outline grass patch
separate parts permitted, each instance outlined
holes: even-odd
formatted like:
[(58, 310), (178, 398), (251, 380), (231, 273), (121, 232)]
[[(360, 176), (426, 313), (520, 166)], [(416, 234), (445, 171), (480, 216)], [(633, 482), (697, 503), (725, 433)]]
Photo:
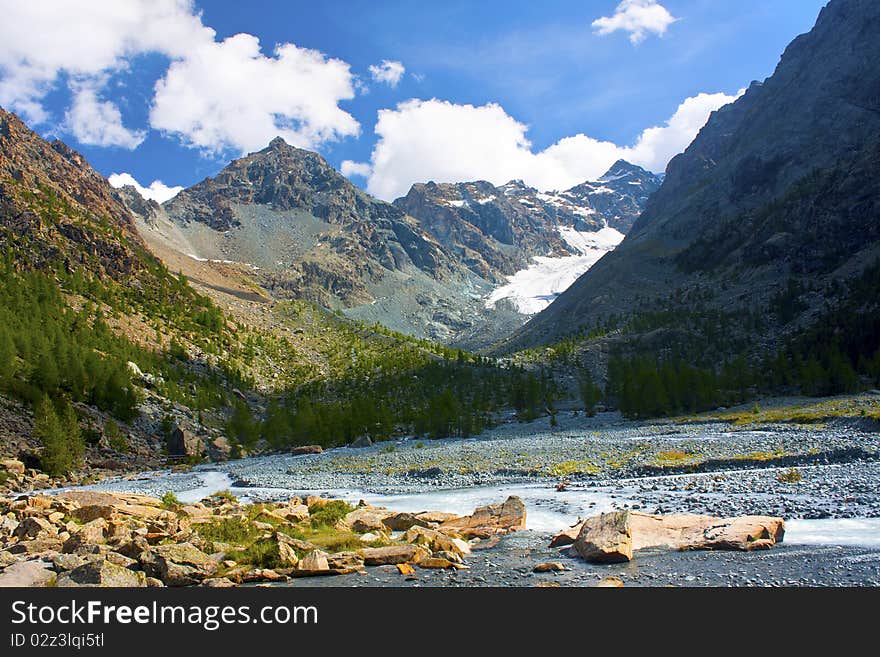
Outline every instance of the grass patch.
[(693, 454), (680, 450), (668, 450), (656, 454), (653, 460), (654, 464), (662, 467), (669, 466), (674, 466), (688, 463), (692, 463), (700, 458), (699, 455)]
[(344, 517), (349, 513), (356, 509), (343, 501), (339, 500), (335, 500), (324, 504), (317, 504), (309, 507), (310, 519), (311, 527), (316, 529), (322, 527), (331, 527)]
[(848, 397), (761, 409), (757, 404), (751, 409), (744, 409), (719, 413), (709, 413), (678, 419), (682, 421), (704, 421), (711, 420), (731, 423), (735, 426), (743, 426), (755, 424), (782, 423), (804, 424), (813, 426), (835, 418), (868, 418), (880, 420), (880, 395), (857, 395)]
[(781, 483), (799, 483), (803, 478), (802, 472), (796, 468), (792, 467), (787, 470), (778, 472), (776, 478)]
[(210, 495), (209, 498), (222, 500), (221, 501), (233, 504), (238, 504), (238, 498), (234, 495), (227, 489), (223, 489), (225, 490), (218, 491)]
[(194, 530), (206, 541), (227, 543), (234, 545), (248, 545), (257, 539), (262, 533), (249, 522), (247, 518), (243, 517), (228, 517), (213, 519), (209, 522), (193, 525)]
[(601, 470), (599, 466), (589, 460), (583, 460), (579, 461), (573, 460), (569, 460), (555, 464), (548, 469), (549, 476), (556, 477), (563, 477), (575, 474), (582, 474), (593, 475), (598, 474)]
[(732, 457), (734, 460), (763, 462), (776, 460), (782, 458), (787, 455), (781, 447), (772, 452), (766, 451), (758, 451), (747, 454), (737, 455)]

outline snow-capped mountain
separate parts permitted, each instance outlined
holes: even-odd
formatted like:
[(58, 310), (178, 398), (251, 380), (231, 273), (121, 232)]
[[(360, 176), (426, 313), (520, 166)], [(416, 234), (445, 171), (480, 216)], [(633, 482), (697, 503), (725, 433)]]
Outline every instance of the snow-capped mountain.
[(541, 192), (517, 179), (497, 187), (486, 181), (440, 184), (432, 182), (413, 185), (406, 197), (395, 200), (394, 205), (415, 218), (447, 248), (454, 252), (473, 271), (485, 279), (496, 281), (497, 286), (486, 300), (487, 308), (494, 308), (501, 300), (508, 299), (520, 314), (529, 315), (539, 312), (605, 254), (618, 244), (641, 212), (648, 198), (661, 185), (661, 177), (624, 161), (619, 161), (598, 181), (589, 181), (565, 191)]

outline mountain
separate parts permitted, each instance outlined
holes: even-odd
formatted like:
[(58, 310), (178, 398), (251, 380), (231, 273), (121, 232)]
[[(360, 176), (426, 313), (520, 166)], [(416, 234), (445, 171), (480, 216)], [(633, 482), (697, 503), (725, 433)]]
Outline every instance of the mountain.
[[(505, 352), (550, 343), (596, 329), (617, 330), (615, 340), (638, 341), (618, 333), (642, 334), (642, 343), (657, 346), (660, 334), (666, 333), (664, 345), (681, 344), (682, 339), (700, 342), (718, 359), (737, 345), (760, 353), (817, 325), (832, 310), (850, 302), (880, 255), (880, 53), (880, 4), (872, 0), (833, 0), (823, 9), (812, 31), (795, 39), (785, 51), (773, 75), (762, 83), (754, 82), (741, 98), (715, 112), (687, 150), (670, 162), (663, 183), (620, 246), (607, 255), (554, 302), (502, 345)], [(719, 330), (730, 338), (719, 347)]]
[(86, 164), (83, 157), (59, 141), (47, 142), (34, 133), (15, 115), (0, 108), (0, 236), (6, 256), (19, 258), (19, 265), (34, 269), (86, 269), (94, 273), (125, 278), (144, 270), (142, 255), (144, 247), (127, 207), (103, 178)]
[(579, 252), (560, 233), (559, 228), (570, 228), (580, 232), (594, 232), (608, 226), (625, 233), (641, 212), (648, 197), (660, 186), (659, 176), (623, 161), (619, 161), (596, 182), (587, 182), (562, 192), (542, 193), (517, 179), (497, 188), (486, 181), (438, 184), (433, 182), (413, 185), (407, 195), (394, 201), (394, 205), (415, 218), (443, 244), (457, 254), (480, 275), (490, 279), (500, 274), (511, 275), (526, 267), (534, 256), (568, 255)]
[(379, 321), (393, 329), (422, 338), (452, 342), (475, 326), (491, 326), (496, 338), (521, 323), (515, 312), (496, 312), (485, 308), (480, 299), (489, 293), (495, 284), (488, 271), (485, 278), (464, 264), (415, 219), (393, 205), (372, 198), (351, 184), (318, 154), (296, 148), (277, 138), (265, 149), (234, 161), (218, 174), (184, 190), (161, 206), (145, 204), (125, 191), (143, 237), (168, 264), (194, 276), (205, 261), (223, 263), (250, 281), (245, 287), (264, 291), (274, 299), (305, 299), (371, 323)]
[(486, 304), (492, 309), (505, 299), (522, 314), (529, 315), (539, 311), (609, 250), (614, 248), (642, 211), (648, 198), (660, 185), (660, 177), (624, 161), (619, 161), (596, 182), (586, 182), (566, 191), (542, 193), (518, 180), (497, 187), (486, 181), (445, 184), (429, 183), (413, 185), (407, 195), (394, 201), (394, 205), (414, 217), (473, 272), (497, 284)]

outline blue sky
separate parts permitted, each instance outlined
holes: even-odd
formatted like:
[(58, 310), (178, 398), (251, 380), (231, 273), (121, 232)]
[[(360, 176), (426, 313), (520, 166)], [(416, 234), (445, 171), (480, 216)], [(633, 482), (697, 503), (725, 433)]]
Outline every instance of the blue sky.
[[(80, 3), (79, 11), (64, 12), (52, 0), (0, 0), (5, 27), (0, 27), (0, 104), (19, 113), (42, 135), (60, 138), (82, 152), (103, 175), (126, 172), (145, 185), (152, 181), (187, 186), (215, 173), (231, 159), (266, 143), (274, 131), (295, 144), (319, 151), (361, 186), (388, 199), (405, 192), (409, 184), (429, 178), (440, 180), (483, 178), (500, 183), (517, 176), (540, 188), (561, 188), (597, 174), (619, 155), (658, 171), (687, 144), (711, 110), (732, 99), (753, 80), (770, 76), (786, 44), (812, 26), (825, 0), (599, 0), (528, 2), (286, 2), (278, 0), (237, 1), (137, 0)], [(374, 79), (369, 67), (394, 61), (384, 79)], [(285, 56), (275, 52), (276, 44), (294, 44)], [(604, 17), (610, 29), (604, 35), (596, 21)]]

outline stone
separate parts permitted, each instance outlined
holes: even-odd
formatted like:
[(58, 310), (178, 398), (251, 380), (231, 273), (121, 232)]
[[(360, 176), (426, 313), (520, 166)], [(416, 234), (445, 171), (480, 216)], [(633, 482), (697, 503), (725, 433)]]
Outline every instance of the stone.
[(357, 509), (347, 514), (342, 521), (344, 525), (357, 533), (364, 533), (373, 532), (384, 533), (388, 530), (383, 520), (390, 514), (387, 510), (381, 510), (371, 507)]
[(57, 583), (58, 587), (125, 587), (130, 588), (147, 586), (145, 573), (138, 571), (134, 571), (107, 560), (99, 560), (86, 563), (68, 572), (65, 572), (58, 576)]
[(155, 577), (159, 579), (169, 586), (184, 586), (196, 584), (215, 573), (218, 567), (217, 563), (206, 554), (190, 543), (162, 545), (154, 547), (140, 555), (139, 560), (147, 575)]
[(549, 581), (543, 581), (536, 584), (535, 583), (535, 587), (540, 588), (560, 588), (561, 586), (560, 582)]
[(22, 476), (25, 474), (25, 466), (23, 462), (19, 460), (9, 458), (11, 459), (4, 459), (0, 460), (0, 469), (13, 475)]
[(55, 526), (47, 520), (33, 515), (22, 520), (12, 534), (20, 540), (31, 539), (35, 538), (41, 535), (53, 535), (57, 534), (57, 530)]
[(614, 576), (606, 576), (596, 584), (596, 587), (601, 588), (621, 588), (625, 586), (623, 580), (618, 577)]
[(537, 573), (556, 572), (561, 572), (566, 570), (565, 566), (560, 562), (544, 562), (546, 563), (539, 564), (533, 568), (533, 572)]
[(628, 523), (629, 511), (619, 511), (602, 514), (587, 519), (583, 525), (573, 546), (574, 551), (589, 563), (618, 563), (632, 560), (633, 554), (633, 546), (632, 533)]
[(372, 446), (373, 444), (372, 440), (367, 436), (361, 436), (348, 445), (352, 448), (364, 448)]
[(665, 547), (682, 550), (728, 550), (747, 551), (769, 548), (784, 539), (784, 519), (762, 516), (744, 516), (732, 518), (720, 518), (691, 514), (652, 515), (630, 511), (629, 522), (633, 536), (634, 550), (656, 547)]
[(292, 567), (296, 567), (299, 561), (299, 560), (293, 548), (286, 542), (279, 540), (277, 542), (278, 559), (280, 563), (286, 566)]
[(416, 514), (416, 518), (420, 521), (418, 524), (426, 523), (427, 525), (436, 524), (441, 524), (445, 522), (455, 520), (462, 517), (456, 514), (434, 511), (427, 511)]
[(79, 521), (85, 523), (95, 520), (99, 518), (103, 518), (108, 521), (114, 518), (117, 514), (115, 505), (106, 505), (94, 504), (80, 507), (72, 511), (71, 515)]
[(556, 534), (550, 542), (549, 547), (553, 548), (566, 546), (574, 543), (584, 523), (585, 522), (580, 522), (571, 527)]
[(328, 561), (328, 554), (320, 550), (313, 550), (301, 559), (297, 567), (297, 570), (304, 571), (325, 571), (330, 569)]
[(82, 525), (64, 544), (63, 551), (67, 553), (75, 552), (78, 548), (105, 543), (105, 533), (108, 528), (108, 522), (103, 518), (99, 518)]
[(227, 588), (239, 586), (236, 583), (225, 577), (219, 577), (217, 578), (213, 578), (207, 579), (202, 582), (201, 586), (215, 588)]
[(477, 508), (472, 515), (449, 520), (442, 523), (439, 528), (441, 531), (454, 530), (464, 537), (479, 537), (483, 538), (496, 534), (502, 534), (524, 529), (526, 525), (526, 509), (522, 500), (515, 496), (510, 496), (503, 503), (489, 505)]
[(298, 446), (291, 449), (291, 455), (297, 455), (320, 454), (325, 450), (319, 445), (308, 445), (304, 446)]
[(416, 545), (401, 545), (373, 548), (363, 548), (358, 550), (358, 554), (363, 557), (365, 566), (389, 565), (393, 565), (401, 563), (417, 563), (423, 559), (429, 557), (430, 553), (423, 547)]
[(30, 540), (24, 540), (9, 546), (8, 551), (15, 554), (44, 555), (51, 553), (60, 551), (63, 545), (61, 539), (57, 537), (43, 535)]
[(441, 557), (430, 557), (418, 561), (417, 564), (420, 568), (433, 569), (466, 569), (468, 567), (460, 563)]
[(409, 576), (415, 574), (415, 570), (411, 564), (407, 563), (401, 563), (395, 565), (401, 575), (405, 575)]
[(422, 545), (432, 552), (445, 551), (451, 552), (461, 557), (470, 553), (470, 548), (468, 544), (460, 539), (454, 539), (436, 530), (418, 526), (414, 526), (405, 532), (401, 540), (407, 543)]
[(415, 526), (428, 527), (429, 521), (421, 519), (412, 513), (401, 512), (403, 513), (395, 513), (383, 519), (384, 524), (390, 531), (406, 531)]
[(356, 552), (349, 551), (332, 554), (327, 556), (328, 565), (331, 570), (346, 570), (350, 572), (358, 571), (364, 569), (364, 558)]
[(298, 551), (305, 553), (319, 549), (318, 546), (312, 543), (298, 539), (293, 538), (284, 533), (279, 531), (280, 532), (276, 532), (275, 537), (279, 542), (283, 542)]
[(0, 575), (0, 588), (11, 587), (42, 587), (47, 586), (56, 579), (56, 575), (51, 569), (51, 564), (37, 560), (32, 561), (18, 561), (6, 567)]
[(6, 550), (0, 550), (0, 569), (4, 568), (16, 562), (17, 560), (13, 554)]
[(167, 447), (169, 455), (180, 456), (189, 456), (187, 457), (201, 456), (204, 448), (201, 439), (190, 432), (180, 427), (175, 427), (168, 436), (167, 441)]

